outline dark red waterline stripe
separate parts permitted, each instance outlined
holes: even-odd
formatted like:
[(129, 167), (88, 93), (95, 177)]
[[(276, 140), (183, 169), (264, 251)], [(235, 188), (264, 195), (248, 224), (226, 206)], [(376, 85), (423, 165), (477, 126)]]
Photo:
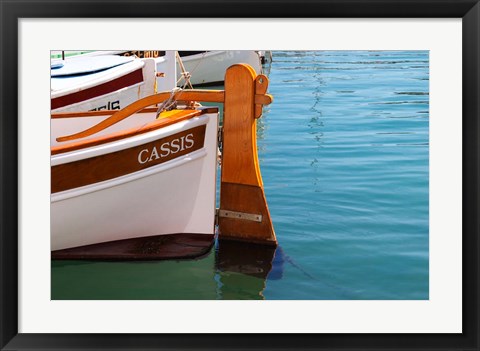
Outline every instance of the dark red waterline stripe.
[(205, 255), (210, 251), (214, 244), (214, 234), (201, 234), (179, 233), (119, 240), (60, 250), (50, 252), (52, 260), (103, 260), (107, 261), (120, 260), (152, 260), (196, 258)]
[(83, 90), (57, 98), (51, 99), (51, 108), (52, 110), (90, 99), (107, 94), (132, 85), (143, 82), (143, 78), (142, 69), (139, 69), (126, 75), (105, 83)]

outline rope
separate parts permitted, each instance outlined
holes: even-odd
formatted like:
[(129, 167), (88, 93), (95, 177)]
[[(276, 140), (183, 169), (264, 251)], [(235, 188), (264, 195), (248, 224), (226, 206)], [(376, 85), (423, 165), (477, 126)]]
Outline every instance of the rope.
[(187, 72), (184, 66), (181, 58), (178, 51), (176, 51), (176, 57), (180, 67), (182, 71), (182, 77), (177, 81), (177, 85), (183, 77), (184, 80), (185, 78), (185, 82), (184, 87), (188, 86), (191, 89), (193, 89), (193, 87), (190, 81), (191, 76), (189, 72)]
[[(182, 88), (177, 87), (172, 90), (169, 98), (159, 105), (156, 114), (157, 119), (161, 112), (172, 109), (176, 107), (176, 101), (174, 101), (174, 96), (175, 98), (176, 93), (184, 89), (188, 86), (190, 89), (194, 89), (190, 81), (191, 75), (185, 68), (181, 58), (178, 51), (176, 51), (176, 58), (182, 71), (181, 78), (177, 81), (177, 85), (182, 79), (185, 79), (185, 82)], [(199, 64), (193, 69), (195, 71)], [(203, 59), (205, 55), (203, 52), (202, 59)], [(193, 106), (197, 106), (196, 102)]]
[(171, 90), (171, 93), (169, 98), (161, 103), (158, 108), (156, 113), (156, 117), (157, 119), (161, 112), (172, 109), (173, 108), (176, 106), (176, 102), (174, 99), (175, 96), (177, 92), (181, 91), (182, 89), (178, 87), (175, 87), (175, 88)]

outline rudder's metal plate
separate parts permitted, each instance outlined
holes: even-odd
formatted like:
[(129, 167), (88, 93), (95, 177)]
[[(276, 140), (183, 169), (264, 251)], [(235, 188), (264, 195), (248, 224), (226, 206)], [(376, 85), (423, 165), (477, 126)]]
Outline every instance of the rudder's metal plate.
[(247, 220), (257, 222), (262, 222), (262, 215), (260, 214), (253, 214), (234, 211), (226, 210), (219, 210), (218, 215), (219, 217), (226, 218), (230, 218), (243, 220)]

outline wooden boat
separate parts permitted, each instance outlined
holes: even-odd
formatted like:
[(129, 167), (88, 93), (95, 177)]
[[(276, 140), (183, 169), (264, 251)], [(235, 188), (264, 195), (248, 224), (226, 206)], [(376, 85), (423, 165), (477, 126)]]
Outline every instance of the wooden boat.
[[(218, 50), (216, 51), (178, 51), (181, 61), (177, 63), (177, 81), (182, 82), (182, 65), (189, 75), (192, 85), (197, 86), (219, 85), (223, 84), (224, 74), (227, 68), (238, 63), (244, 63), (249, 65), (259, 74), (263, 74), (262, 62), (268, 62), (271, 58), (271, 51), (239, 50)], [(67, 62), (73, 58), (94, 57), (108, 55), (116, 55), (134, 57), (142, 59), (158, 59), (165, 56), (167, 51), (154, 50), (146, 51), (127, 51), (118, 50), (114, 51), (97, 51), (87, 52), (77, 51), (63, 53), (67, 55)], [(59, 61), (61, 57), (60, 52), (52, 52), (52, 57), (53, 61)], [(162, 72), (164, 63), (161, 60), (157, 62), (157, 71)]]
[[(224, 73), (228, 67), (238, 63), (244, 63), (249, 65), (254, 69), (257, 74), (262, 74), (262, 59), (258, 51), (248, 50), (224, 51), (180, 51), (179, 54), (184, 67), (189, 74), (192, 85), (197, 86), (219, 85), (223, 84), (224, 78)], [(177, 79), (181, 79), (182, 71), (180, 66), (177, 66)]]
[[(145, 97), (120, 110), (52, 113), (51, 118), (51, 241), (52, 259), (147, 259), (193, 257), (206, 253), (212, 246), (216, 230), (215, 221), (220, 238), (276, 245), (276, 239), (266, 201), (256, 150), (256, 118), (261, 117), (262, 107), (273, 100), (267, 93), (268, 77), (258, 74), (249, 65), (234, 65), (227, 70), (225, 77), (225, 90), (185, 90), (160, 93)], [(222, 149), (220, 199), (220, 209), (215, 208), (216, 188), (217, 148), (220, 139)], [(197, 102), (215, 102), (224, 104), (223, 129), (218, 138), (218, 108), (198, 106)], [(173, 110), (157, 111), (174, 102), (178, 105)]]
[(116, 55), (97, 55), (93, 56), (83, 55), (74, 56), (65, 60), (52, 60), (51, 69), (51, 111), (56, 112), (113, 110), (121, 109), (141, 98), (152, 95), (159, 91), (170, 89), (175, 83), (175, 71), (171, 69), (170, 61), (175, 60), (175, 56), (170, 55), (158, 58), (150, 58), (140, 59), (133, 57), (124, 57)]

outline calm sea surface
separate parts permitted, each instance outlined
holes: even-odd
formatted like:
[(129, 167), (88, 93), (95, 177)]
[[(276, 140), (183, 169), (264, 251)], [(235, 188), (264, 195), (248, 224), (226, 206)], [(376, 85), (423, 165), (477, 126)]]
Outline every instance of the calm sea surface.
[(279, 245), (276, 250), (258, 248), (237, 244), (219, 243), (205, 258), (184, 261), (132, 262), (100, 262), (52, 261), (52, 299), (279, 299), (283, 300), (342, 299), (429, 299), (429, 55), (427, 51), (274, 51), (269, 75), (270, 81), (269, 91), (274, 97), (274, 103), (264, 109), (264, 115), (258, 122), (258, 148), (266, 194)]

